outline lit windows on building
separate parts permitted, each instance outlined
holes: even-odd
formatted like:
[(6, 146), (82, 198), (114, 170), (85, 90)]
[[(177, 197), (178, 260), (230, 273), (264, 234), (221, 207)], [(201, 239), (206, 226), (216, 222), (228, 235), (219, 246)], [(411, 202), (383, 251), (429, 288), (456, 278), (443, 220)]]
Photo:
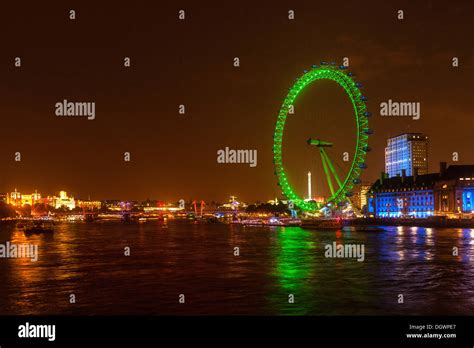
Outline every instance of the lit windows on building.
[(368, 211), (378, 218), (426, 218), (434, 215), (434, 184), (439, 175), (437, 174), (428, 174), (415, 177), (403, 177), (382, 178), (375, 183), (371, 188), (369, 192), (369, 207)]
[(16, 187), (15, 190), (15, 191), (8, 194), (7, 197), (7, 203), (17, 207), (20, 207), (21, 205), (21, 193), (17, 191)]
[(365, 184), (361, 186), (360, 193), (360, 207), (362, 208), (367, 206), (367, 194), (370, 188), (370, 185), (367, 185)]
[(436, 183), (435, 190), (436, 210), (438, 215), (444, 215), (450, 217), (461, 217), (472, 218), (474, 211), (474, 165), (452, 165), (447, 168), (444, 162), (440, 169), (441, 173), (443, 173), (440, 180)]
[(391, 138), (389, 138), (385, 150), (385, 170), (389, 177), (393, 177), (399, 175), (401, 176), (404, 170), (407, 176), (411, 176), (415, 174), (415, 167), (420, 175), (427, 174), (428, 170), (428, 152), (427, 154), (428, 137), (419, 133), (407, 133)]
[(446, 163), (442, 161), (439, 173), (410, 176), (397, 176), (390, 178), (384, 175), (372, 185), (368, 195), (368, 211), (369, 215), (380, 218), (425, 218), (435, 215), (451, 218), (474, 218), (474, 165), (452, 165), (447, 167)]
[(352, 203), (356, 208), (360, 209), (364, 209), (367, 205), (367, 194), (371, 186), (371, 185), (366, 183), (362, 183), (355, 186), (354, 186), (353, 190), (354, 194), (351, 198)]
[(101, 201), (85, 200), (77, 200), (75, 205), (86, 210), (96, 210), (101, 209), (102, 205)]
[(8, 194), (7, 195), (6, 200), (7, 204), (10, 204), (16, 207), (21, 207), (27, 205), (33, 206), (34, 204), (39, 203), (40, 203), (41, 199), (41, 196), (36, 190), (35, 193), (29, 194), (22, 194), (15, 189), (15, 191)]
[(70, 210), (74, 209), (76, 205), (75, 202), (74, 197), (70, 197), (68, 196), (66, 191), (60, 191), (59, 196), (60, 197), (55, 197), (53, 198), (54, 202), (54, 207), (57, 209), (64, 207)]
[(22, 206), (27, 205), (33, 206), (33, 202), (32, 195), (31, 194), (23, 194), (21, 198), (21, 204)]
[(464, 191), (463, 194), (463, 200), (462, 198), (463, 204), (463, 211), (472, 213), (474, 210), (473, 202), (474, 194), (474, 188), (470, 190), (469, 189)]

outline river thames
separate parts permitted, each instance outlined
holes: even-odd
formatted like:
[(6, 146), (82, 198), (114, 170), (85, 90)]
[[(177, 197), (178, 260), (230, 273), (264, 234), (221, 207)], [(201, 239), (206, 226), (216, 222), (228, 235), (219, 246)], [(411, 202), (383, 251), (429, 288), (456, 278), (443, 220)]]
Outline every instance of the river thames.
[[(0, 242), (38, 244), (39, 260), (33, 263), (30, 259), (0, 259), (0, 314), (5, 315), (119, 315), (123, 314), (184, 315), (396, 315), (474, 314), (474, 230), (409, 227), (383, 227), (384, 231), (372, 232), (351, 230), (327, 231), (308, 230), (298, 227), (246, 227), (239, 225), (212, 224), (172, 221), (168, 223), (130, 223), (110, 222), (57, 224), (53, 234), (29, 235), (13, 226), (0, 226)], [(365, 253), (364, 262), (352, 258), (325, 258), (325, 244), (363, 244)], [(184, 294), (185, 303), (179, 303), (179, 294)], [(124, 256), (124, 249), (130, 247), (130, 256)], [(453, 255), (453, 247), (458, 248), (458, 255)], [(399, 294), (403, 295), (403, 303), (399, 303)], [(294, 303), (289, 303), (289, 296), (294, 297)], [(233, 255), (238, 246), (240, 255)], [(76, 303), (70, 303), (72, 293)]]

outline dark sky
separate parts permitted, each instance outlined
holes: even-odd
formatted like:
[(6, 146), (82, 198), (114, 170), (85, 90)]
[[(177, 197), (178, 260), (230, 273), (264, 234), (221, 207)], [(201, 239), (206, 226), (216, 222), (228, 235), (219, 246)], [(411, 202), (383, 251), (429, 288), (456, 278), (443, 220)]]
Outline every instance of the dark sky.
[[(156, 1), (42, 1), (29, 5), (11, 2), (3, 4), (0, 13), (0, 85), (1, 105), (0, 192), (14, 190), (52, 194), (64, 188), (78, 197), (133, 199), (153, 198), (173, 201), (190, 198), (224, 201), (231, 193), (246, 201), (270, 199), (279, 194), (272, 162), (272, 138), (278, 110), (287, 90), (304, 70), (323, 60), (341, 62), (343, 57), (349, 57), (351, 70), (364, 85), (363, 93), (369, 97), (368, 107), (374, 114), (370, 124), (376, 133), (369, 140), (374, 151), (367, 158), (369, 168), (362, 179), (374, 180), (384, 168), (384, 148), (387, 137), (408, 131), (425, 133), (430, 137), (429, 164), (431, 171), (436, 171), (440, 160), (451, 162), (452, 151), (459, 152), (460, 164), (474, 164), (474, 154), (472, 150), (474, 70), (472, 35), (474, 6), (472, 1), (330, 1), (241, 1), (235, 2), (185, 1), (163, 3)], [(348, 99), (336, 84), (322, 81), (309, 87), (296, 102), (296, 113), (288, 121), (284, 147), (284, 159), (292, 183), (304, 194), (307, 170), (312, 169), (316, 187), (322, 186), (320, 158), (304, 143), (309, 136), (322, 137), (336, 143), (332, 153), (335, 163), (343, 151), (353, 151), (355, 126)], [(421, 119), (416, 121), (405, 118), (384, 118), (379, 115), (379, 104), (388, 100), (421, 102)], [(54, 103), (64, 100), (96, 102), (96, 119), (55, 117)], [(243, 164), (217, 164), (216, 151), (227, 146), (236, 149), (258, 149), (258, 164), (255, 169)], [(186, 10), (186, 21), (177, 20), (178, 9)], [(20, 70), (13, 66), (15, 56), (23, 58)], [(454, 69), (450, 63), (453, 56), (459, 57), (460, 66)], [(123, 68), (124, 56), (131, 57), (132, 67)], [(186, 115), (178, 115), (178, 104), (186, 104)], [(68, 17), (70, 8), (76, 10), (77, 18), (72, 22)], [(131, 152), (132, 162), (123, 162), (124, 151)], [(13, 162), (16, 150), (22, 153), (22, 162)], [(241, 67), (233, 68), (233, 57), (240, 57)], [(398, 9), (404, 10), (405, 20), (397, 20)], [(295, 10), (295, 21), (288, 20), (288, 10)]]

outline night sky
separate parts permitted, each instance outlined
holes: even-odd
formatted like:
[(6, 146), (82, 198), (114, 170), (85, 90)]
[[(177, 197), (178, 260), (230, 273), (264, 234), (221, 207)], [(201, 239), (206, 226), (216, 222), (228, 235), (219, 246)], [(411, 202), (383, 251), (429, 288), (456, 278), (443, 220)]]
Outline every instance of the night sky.
[[(406, 132), (423, 132), (429, 136), (429, 169), (436, 172), (440, 160), (452, 163), (452, 152), (459, 152), (459, 164), (474, 164), (472, 145), (474, 98), (474, 60), (472, 40), (473, 1), (351, 1), (344, 4), (332, 1), (241, 1), (235, 2), (183, 1), (165, 4), (149, 1), (65, 1), (43, 2), (28, 5), (10, 2), (3, 4), (0, 13), (0, 85), (1, 105), (0, 192), (18, 191), (29, 194), (36, 189), (44, 195), (57, 193), (60, 189), (71, 191), (75, 197), (98, 199), (158, 199), (174, 201), (184, 198), (224, 201), (232, 194), (246, 201), (267, 200), (280, 195), (272, 163), (272, 140), (277, 114), (288, 89), (302, 72), (321, 61), (342, 62), (343, 57), (350, 58), (350, 68), (364, 86), (362, 92), (369, 97), (368, 108), (373, 114), (369, 124), (375, 133), (368, 141), (373, 150), (367, 157), (368, 169), (361, 179), (372, 182), (384, 169), (384, 149), (387, 137)], [(324, 81), (311, 86), (297, 99), (295, 115), (289, 116), (284, 141), (284, 160), (290, 179), (301, 195), (305, 194), (306, 172), (312, 170), (316, 192), (323, 186), (320, 156), (305, 143), (308, 137), (319, 137), (336, 143), (331, 152), (337, 167), (343, 172), (342, 151), (354, 152), (355, 124), (348, 98), (334, 82)], [(63, 100), (96, 102), (96, 119), (56, 117), (54, 104)], [(417, 121), (404, 117), (381, 117), (379, 103), (389, 100), (421, 103), (421, 119)], [(217, 151), (227, 146), (234, 149), (258, 149), (258, 164), (255, 169), (243, 164), (217, 164)], [(14, 67), (14, 57), (22, 57), (22, 68)], [(131, 57), (131, 68), (123, 67), (123, 57)], [(178, 20), (179, 9), (186, 10), (186, 20)], [(186, 106), (186, 115), (177, 113), (180, 103)], [(76, 20), (69, 20), (69, 9), (76, 10)], [(405, 20), (397, 20), (398, 9), (404, 10)], [(240, 57), (240, 68), (233, 67), (233, 57)], [(452, 57), (459, 57), (459, 68), (452, 67)], [(21, 151), (22, 162), (14, 162), (14, 154)], [(288, 20), (288, 10), (295, 10), (295, 20)], [(122, 155), (128, 150), (132, 161), (125, 162)]]

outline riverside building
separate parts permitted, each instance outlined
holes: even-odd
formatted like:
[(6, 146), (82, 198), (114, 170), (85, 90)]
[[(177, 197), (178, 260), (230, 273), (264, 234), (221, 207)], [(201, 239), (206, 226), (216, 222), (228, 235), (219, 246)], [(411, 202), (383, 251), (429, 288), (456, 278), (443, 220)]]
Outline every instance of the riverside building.
[(444, 161), (440, 165), (440, 172), (420, 175), (415, 168), (414, 175), (408, 176), (403, 169), (401, 175), (390, 177), (385, 173), (373, 184), (368, 192), (368, 215), (380, 218), (426, 218), (434, 215), (455, 218), (473, 218), (474, 188), (474, 165), (452, 165), (448, 167)]

